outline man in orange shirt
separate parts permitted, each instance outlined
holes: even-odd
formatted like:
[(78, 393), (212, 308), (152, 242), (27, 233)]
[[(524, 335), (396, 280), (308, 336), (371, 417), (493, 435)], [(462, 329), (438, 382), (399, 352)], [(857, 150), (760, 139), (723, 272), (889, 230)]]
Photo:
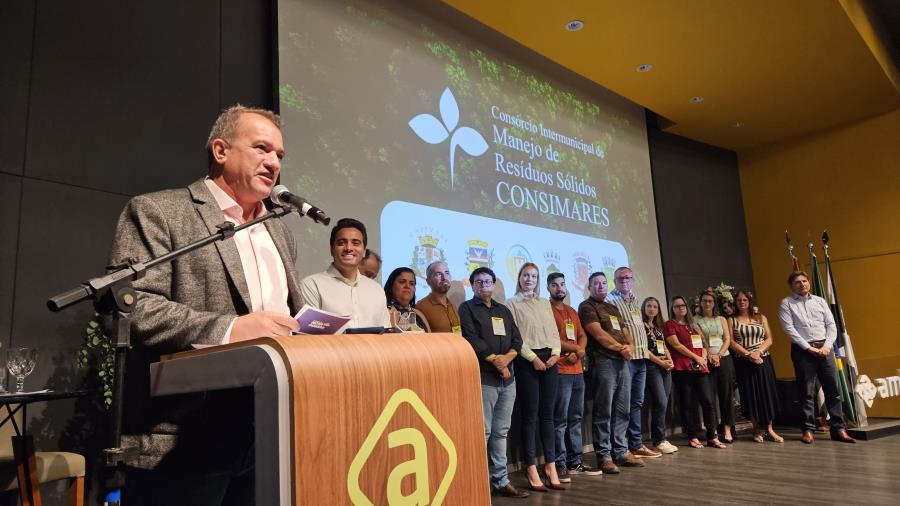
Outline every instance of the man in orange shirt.
[(556, 431), (556, 448), (558, 449), (556, 459), (557, 472), (562, 482), (571, 482), (570, 475), (601, 475), (601, 471), (586, 465), (581, 460), (582, 446), (581, 427), (584, 405), (585, 386), (582, 361), (587, 343), (587, 337), (582, 327), (576, 310), (563, 302), (568, 294), (563, 273), (556, 272), (548, 274), (547, 285), (551, 306), (561, 343), (561, 358), (558, 363), (559, 384), (554, 413), (554, 423)]

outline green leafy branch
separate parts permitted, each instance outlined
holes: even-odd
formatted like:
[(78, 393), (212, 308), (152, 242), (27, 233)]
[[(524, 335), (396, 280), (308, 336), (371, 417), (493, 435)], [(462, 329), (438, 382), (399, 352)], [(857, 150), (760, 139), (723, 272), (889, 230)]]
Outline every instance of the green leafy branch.
[(115, 354), (110, 338), (104, 334), (97, 319), (93, 319), (87, 325), (83, 342), (78, 354), (78, 365), (82, 368), (90, 368), (93, 364), (98, 370), (97, 375), (102, 384), (104, 405), (108, 408), (112, 405), (112, 393), (114, 378)]

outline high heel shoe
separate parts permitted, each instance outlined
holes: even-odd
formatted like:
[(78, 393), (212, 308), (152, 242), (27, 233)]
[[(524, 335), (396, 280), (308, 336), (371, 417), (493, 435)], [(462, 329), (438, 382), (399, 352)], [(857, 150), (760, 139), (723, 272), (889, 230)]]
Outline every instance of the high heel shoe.
[(554, 490), (564, 490), (568, 489), (560, 483), (553, 483), (547, 471), (545, 466), (543, 473), (542, 484), (543, 482), (543, 478), (546, 478), (547, 488)]
[[(529, 488), (533, 491), (538, 492), (548, 492), (548, 488), (545, 486), (542, 478), (536, 467), (532, 465), (527, 467), (529, 468), (526, 471), (526, 478), (528, 481)], [(531, 469), (534, 469), (534, 474), (537, 478), (537, 485), (532, 483), (531, 474)]]
[(549, 490), (543, 483), (536, 485), (533, 484), (529, 481), (528, 485), (530, 489), (531, 490), (537, 492), (548, 492)]

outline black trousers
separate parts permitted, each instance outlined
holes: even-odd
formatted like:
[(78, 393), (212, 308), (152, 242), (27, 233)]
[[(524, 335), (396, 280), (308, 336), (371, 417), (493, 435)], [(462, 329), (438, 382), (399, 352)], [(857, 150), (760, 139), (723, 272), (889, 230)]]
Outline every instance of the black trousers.
[[(542, 372), (535, 371), (532, 363), (519, 356), (516, 360), (514, 369), (516, 378), (516, 402), (520, 410), (523, 451), (523, 457), (526, 465), (535, 465), (537, 452), (536, 435), (540, 435), (544, 453), (545, 462), (553, 462), (556, 457), (555, 441), (556, 437), (553, 417), (558, 387), (558, 369), (556, 365)], [(551, 352), (549, 348), (532, 350), (543, 362), (549, 360)]]
[(699, 403), (703, 414), (703, 421), (706, 431), (706, 439), (711, 440), (717, 437), (716, 427), (717, 423), (710, 382), (709, 374), (689, 371), (672, 371), (672, 377), (676, 390), (680, 415), (682, 419), (683, 432), (690, 438), (699, 438), (701, 433), (700, 422), (698, 418), (697, 403)]
[(815, 421), (816, 408), (815, 399), (818, 390), (816, 380), (820, 383), (824, 393), (826, 406), (830, 417), (829, 421), (832, 433), (845, 429), (841, 400), (838, 391), (837, 370), (833, 354), (824, 357), (815, 356), (796, 345), (792, 344), (791, 349), (791, 357), (794, 365), (801, 410), (801, 431), (814, 431), (817, 425)]
[(715, 367), (709, 363), (710, 377), (710, 383), (715, 391), (715, 395), (718, 401), (719, 415), (719, 427), (721, 428), (726, 425), (733, 427), (735, 423), (734, 418), (734, 409), (733, 394), (735, 386), (735, 370), (733, 360), (731, 355), (721, 357), (719, 367)]

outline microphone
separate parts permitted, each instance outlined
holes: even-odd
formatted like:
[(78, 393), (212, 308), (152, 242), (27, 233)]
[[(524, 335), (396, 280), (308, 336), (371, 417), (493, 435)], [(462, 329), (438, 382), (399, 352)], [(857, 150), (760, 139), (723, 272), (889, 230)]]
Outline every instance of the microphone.
[(278, 205), (285, 206), (289, 205), (295, 207), (301, 215), (307, 216), (314, 221), (327, 226), (331, 220), (322, 210), (310, 204), (306, 199), (292, 194), (286, 186), (282, 185), (276, 185), (271, 192), (270, 197), (273, 202)]

